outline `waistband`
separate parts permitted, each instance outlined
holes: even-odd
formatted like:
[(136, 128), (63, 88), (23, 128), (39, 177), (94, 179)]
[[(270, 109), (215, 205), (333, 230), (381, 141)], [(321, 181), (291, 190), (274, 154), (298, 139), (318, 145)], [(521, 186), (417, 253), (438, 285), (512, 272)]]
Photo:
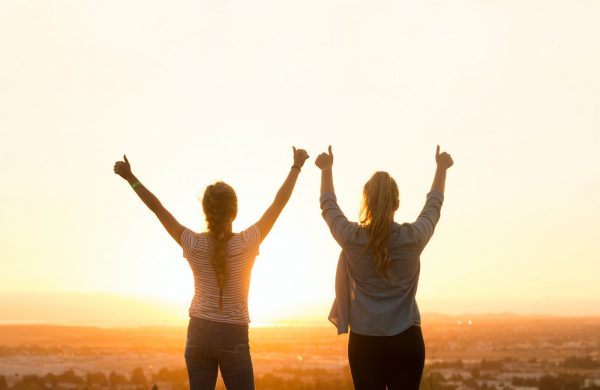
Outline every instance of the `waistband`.
[(420, 325), (412, 325), (407, 329), (398, 334), (389, 336), (385, 336), (365, 335), (354, 332), (351, 329), (349, 334), (356, 338), (373, 339), (387, 339), (407, 337), (417, 336), (422, 338), (422, 331)]
[(197, 317), (190, 316), (189, 326), (196, 327), (208, 327), (212, 328), (215, 327), (227, 329), (238, 330), (249, 330), (249, 324), (239, 324), (216, 321)]

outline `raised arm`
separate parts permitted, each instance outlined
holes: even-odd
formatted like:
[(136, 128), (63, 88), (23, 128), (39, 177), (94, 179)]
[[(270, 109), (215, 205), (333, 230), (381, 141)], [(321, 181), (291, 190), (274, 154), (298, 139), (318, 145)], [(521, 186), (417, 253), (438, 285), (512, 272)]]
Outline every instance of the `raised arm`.
[(331, 145), (329, 145), (327, 153), (321, 153), (314, 162), (320, 170), (321, 169), (321, 188), (320, 192), (322, 196), (325, 193), (335, 193), (333, 181), (332, 169), (333, 163), (333, 157)]
[(358, 230), (358, 224), (348, 221), (344, 214), (337, 203), (334, 187), (332, 169), (334, 157), (330, 145), (327, 153), (321, 153), (314, 162), (321, 171), (320, 207), (322, 211), (322, 215), (326, 222), (334, 238), (342, 247), (352, 241)]
[(161, 223), (174, 240), (181, 246), (181, 235), (185, 229), (160, 202), (158, 198), (149, 191), (136, 177), (132, 172), (130, 164), (126, 156), (124, 155), (124, 161), (117, 161), (114, 166), (114, 172), (126, 180), (146, 206), (155, 214)]
[(278, 191), (272, 204), (268, 208), (257, 223), (261, 234), (261, 242), (267, 236), (276, 221), (290, 198), (302, 167), (309, 156), (307, 152), (303, 149), (297, 149), (293, 146), (293, 160), (294, 162), (284, 182)]
[(426, 204), (417, 219), (412, 225), (416, 233), (416, 240), (424, 246), (432, 236), (436, 225), (440, 217), (441, 208), (444, 198), (446, 175), (446, 170), (453, 165), (453, 161), (451, 157), (448, 153), (444, 152), (440, 154), (439, 144), (436, 149), (436, 162), (437, 166), (430, 192), (427, 196)]
[(453, 161), (451, 156), (446, 152), (440, 153), (440, 148), (437, 144), (436, 153), (436, 162), (437, 166), (434, 178), (431, 189), (431, 191), (438, 191), (443, 194), (445, 190), (446, 174), (447, 169), (453, 165)]

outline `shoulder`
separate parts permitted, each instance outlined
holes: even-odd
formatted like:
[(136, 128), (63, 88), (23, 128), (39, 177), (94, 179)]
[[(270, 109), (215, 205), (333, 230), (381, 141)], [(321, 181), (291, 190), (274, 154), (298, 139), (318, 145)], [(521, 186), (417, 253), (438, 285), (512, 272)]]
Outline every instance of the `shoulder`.
[(195, 232), (188, 228), (185, 228), (181, 236), (181, 246), (183, 250), (183, 257), (189, 260), (195, 257), (206, 248), (207, 233), (199, 233)]
[(235, 234), (230, 242), (234, 247), (243, 248), (247, 251), (252, 252), (258, 253), (258, 248), (261, 242), (261, 233), (257, 223), (253, 225), (244, 230), (239, 233)]
[(257, 224), (253, 224), (253, 225), (242, 231), (238, 234), (238, 238), (239, 237), (244, 241), (248, 243), (256, 243), (260, 242), (261, 235), (260, 230), (260, 229)]
[(197, 246), (201, 241), (205, 241), (207, 239), (207, 235), (205, 232), (199, 233), (192, 230), (186, 227), (182, 233), (181, 238), (182, 246), (186, 245), (185, 246), (189, 248), (193, 248)]
[(413, 229), (413, 228), (410, 223), (404, 222), (406, 223), (398, 223), (394, 222), (392, 226), (391, 232), (393, 237), (405, 237), (406, 235), (410, 235)]
[(412, 243), (416, 241), (418, 237), (418, 232), (415, 228), (414, 223), (405, 222), (400, 224), (395, 222), (392, 229), (392, 236), (399, 242), (403, 244), (408, 243)]

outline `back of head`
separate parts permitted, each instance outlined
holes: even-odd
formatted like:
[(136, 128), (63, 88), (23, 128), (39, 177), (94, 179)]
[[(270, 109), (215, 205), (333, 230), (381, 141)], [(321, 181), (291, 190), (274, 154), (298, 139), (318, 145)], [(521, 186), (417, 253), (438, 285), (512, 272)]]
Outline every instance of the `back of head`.
[(203, 210), (206, 218), (207, 228), (212, 238), (212, 246), (211, 261), (220, 291), (219, 308), (221, 311), (223, 306), (222, 299), (224, 285), (227, 272), (227, 264), (225, 256), (225, 247), (229, 237), (229, 228), (231, 223), (237, 214), (237, 197), (233, 188), (224, 182), (216, 182), (206, 188), (202, 201)]
[(369, 237), (369, 241), (368, 245), (372, 252), (374, 257), (374, 264), (376, 272), (383, 277), (391, 281), (393, 280), (393, 275), (390, 270), (389, 245), (391, 234), (391, 225), (393, 221), (395, 212), (398, 208), (399, 204), (399, 189), (394, 179), (386, 172), (379, 171), (374, 174), (365, 185), (363, 191), (363, 200), (360, 213), (360, 222), (363, 227), (367, 229)]

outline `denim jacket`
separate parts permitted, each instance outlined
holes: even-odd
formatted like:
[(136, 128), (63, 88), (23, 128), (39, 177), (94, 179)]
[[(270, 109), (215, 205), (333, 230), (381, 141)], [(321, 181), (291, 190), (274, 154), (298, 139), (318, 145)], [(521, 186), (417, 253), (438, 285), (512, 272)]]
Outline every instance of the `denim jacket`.
[(394, 222), (390, 225), (391, 235), (389, 246), (390, 268), (393, 275), (393, 281), (387, 280), (376, 273), (371, 252), (368, 248), (368, 232), (357, 223), (348, 221), (339, 207), (334, 193), (323, 193), (320, 199), (322, 215), (327, 223), (334, 238), (342, 248), (338, 261), (335, 284), (336, 296), (328, 319), (337, 327), (338, 334), (347, 333), (349, 327), (354, 333), (372, 336), (390, 336), (398, 334), (414, 325), (420, 326), (420, 314), (415, 298), (417, 290), (420, 270), (420, 255), (433, 233), (440, 216), (440, 212), (444, 197), (440, 191), (432, 191), (427, 196), (425, 206), (415, 222), (399, 224)]

